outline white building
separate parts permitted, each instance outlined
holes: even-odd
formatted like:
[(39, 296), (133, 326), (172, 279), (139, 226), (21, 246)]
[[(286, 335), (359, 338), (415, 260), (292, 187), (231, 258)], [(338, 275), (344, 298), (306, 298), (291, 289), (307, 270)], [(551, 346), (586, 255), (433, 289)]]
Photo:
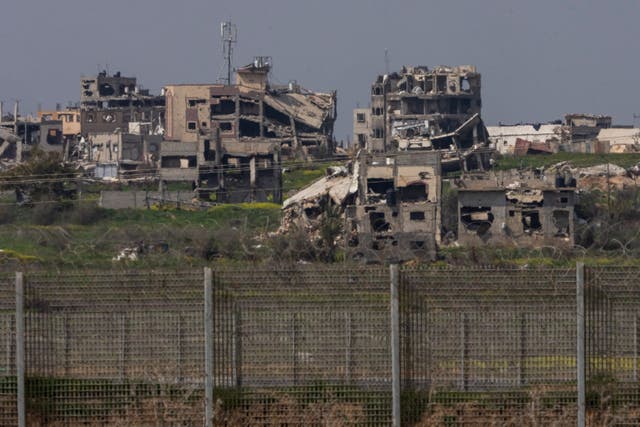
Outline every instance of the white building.
[(523, 139), (532, 142), (540, 142), (555, 141), (559, 143), (561, 139), (562, 126), (558, 124), (552, 124), (532, 125), (529, 124), (525, 125), (489, 126), (487, 128), (490, 142), (500, 154), (513, 154), (516, 144), (516, 139)]

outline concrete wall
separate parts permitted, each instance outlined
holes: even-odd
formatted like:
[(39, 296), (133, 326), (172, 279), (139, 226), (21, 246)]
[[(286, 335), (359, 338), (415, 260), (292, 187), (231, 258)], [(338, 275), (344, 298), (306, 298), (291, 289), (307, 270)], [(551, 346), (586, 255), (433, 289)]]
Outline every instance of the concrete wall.
[[(204, 108), (208, 111), (210, 100), (210, 89), (215, 85), (207, 84), (188, 84), (186, 85), (170, 85), (165, 87), (165, 101), (166, 109), (165, 138), (169, 140), (185, 142), (197, 142), (198, 138), (198, 130), (203, 120), (202, 114), (198, 112), (200, 106)], [(205, 100), (204, 104), (195, 103), (193, 106), (189, 106), (189, 100), (201, 100)], [(196, 129), (188, 129), (187, 122), (189, 121), (196, 122)], [(210, 118), (205, 122), (210, 123)]]
[[(532, 247), (547, 245), (569, 247), (573, 245), (575, 232), (573, 218), (574, 214), (575, 194), (573, 190), (549, 190), (543, 191), (542, 205), (529, 207), (519, 206), (506, 199), (505, 190), (483, 191), (469, 191), (458, 191), (458, 241), (465, 245), (504, 244), (513, 244)], [(466, 207), (474, 209), (487, 208), (486, 214), (492, 216), (492, 221), (487, 220), (481, 225), (474, 223), (470, 225), (464, 223), (462, 210)], [(533, 232), (525, 230), (523, 218), (534, 211), (539, 217), (540, 228)], [(558, 217), (566, 218), (566, 234), (558, 232)]]
[(147, 209), (152, 205), (162, 202), (174, 204), (177, 203), (189, 203), (194, 197), (193, 191), (180, 191), (166, 192), (162, 193), (157, 191), (102, 191), (100, 197), (99, 205), (104, 208), (111, 209)]
[[(353, 139), (352, 143), (354, 147), (361, 148), (366, 148), (370, 135), (371, 130), (370, 125), (371, 120), (369, 108), (359, 108), (353, 110)], [(358, 119), (359, 116), (365, 120), (363, 121)], [(362, 134), (362, 137), (358, 136)]]

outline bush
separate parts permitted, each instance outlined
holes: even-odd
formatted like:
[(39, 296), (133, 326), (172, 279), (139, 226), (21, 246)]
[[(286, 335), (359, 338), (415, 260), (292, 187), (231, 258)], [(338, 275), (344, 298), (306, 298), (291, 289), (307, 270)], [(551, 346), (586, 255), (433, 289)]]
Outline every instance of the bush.
[(36, 204), (32, 209), (31, 216), (32, 224), (41, 225), (50, 225), (54, 223), (60, 211), (59, 203), (47, 202)]
[(93, 204), (84, 204), (72, 208), (69, 217), (69, 222), (74, 224), (83, 225), (90, 225), (94, 224), (99, 221), (105, 217), (105, 210)]
[(0, 206), (0, 224), (9, 224), (13, 223), (16, 218), (17, 214), (16, 209), (14, 206)]

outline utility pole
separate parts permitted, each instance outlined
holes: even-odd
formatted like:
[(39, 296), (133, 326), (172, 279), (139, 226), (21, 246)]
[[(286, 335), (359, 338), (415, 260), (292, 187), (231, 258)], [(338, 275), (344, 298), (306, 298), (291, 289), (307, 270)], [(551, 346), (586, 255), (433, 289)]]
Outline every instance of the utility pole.
[(233, 46), (237, 41), (237, 29), (236, 25), (229, 21), (221, 23), (221, 37), (223, 44), (223, 51), (227, 72), (226, 78), (222, 81), (227, 85), (231, 85), (232, 60), (233, 54)]

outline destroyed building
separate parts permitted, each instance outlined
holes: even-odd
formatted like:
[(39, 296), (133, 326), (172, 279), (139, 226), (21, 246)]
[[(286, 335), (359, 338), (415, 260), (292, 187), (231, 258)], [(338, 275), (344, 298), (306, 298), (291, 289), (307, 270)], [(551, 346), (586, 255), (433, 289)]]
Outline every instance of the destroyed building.
[(533, 172), (505, 172), (483, 176), (478, 179), (466, 179), (458, 180), (458, 243), (465, 245), (499, 244), (532, 247), (546, 246), (561, 247), (572, 247), (574, 240), (574, 213), (576, 180), (569, 175), (540, 176)]
[(62, 126), (61, 132), (63, 140), (71, 142), (76, 139), (81, 133), (81, 119), (80, 110), (77, 108), (69, 107), (65, 109), (47, 110), (42, 110), (38, 111), (38, 117), (41, 122), (57, 121), (61, 122)]
[(437, 150), (441, 153), (443, 170), (482, 168), (488, 166), (488, 140), (486, 130), (480, 117), (481, 109), (481, 77), (474, 66), (459, 66), (455, 67), (441, 66), (430, 69), (424, 66), (405, 67), (399, 72), (378, 76), (371, 88), (371, 116), (370, 137), (367, 143), (367, 151), (384, 153), (396, 150)]
[(96, 177), (112, 177), (130, 175), (150, 167), (155, 167), (158, 160), (163, 131), (165, 112), (165, 97), (160, 95), (151, 95), (149, 91), (140, 87), (135, 77), (124, 77), (118, 72), (112, 75), (104, 71), (93, 77), (82, 77), (81, 82), (80, 113), (81, 133), (82, 137), (70, 152), (69, 158), (96, 163)]
[(143, 89), (139, 86), (135, 77), (123, 77), (120, 72), (110, 75), (105, 70), (96, 76), (81, 78), (81, 95), (80, 99), (81, 121), (81, 132), (86, 138), (98, 134), (121, 132), (128, 132), (130, 122), (145, 122), (150, 123), (151, 127), (161, 126), (164, 122), (164, 96), (150, 94), (149, 90)]
[(32, 149), (40, 144), (41, 140), (41, 125), (40, 120), (31, 116), (20, 115), (19, 102), (15, 100), (13, 113), (5, 113), (3, 109), (4, 105), (0, 100), (0, 158), (16, 162), (20, 162), (26, 159)]
[[(170, 85), (165, 87), (167, 114), (165, 139), (170, 142), (163, 143), (161, 157), (161, 176), (165, 179), (178, 179), (184, 176), (197, 176), (201, 195), (216, 194), (216, 200), (233, 202), (257, 200), (281, 201), (281, 159), (287, 157), (321, 155), (334, 151), (333, 126), (336, 116), (336, 94), (311, 92), (294, 82), (282, 87), (271, 84), (268, 79), (271, 63), (269, 57), (256, 57), (252, 63), (236, 70), (236, 84)], [(178, 171), (178, 169), (196, 168), (196, 172)], [(189, 144), (188, 149), (178, 144)]]
[(377, 260), (406, 260), (418, 257), (433, 260), (436, 255), (436, 246), (440, 239), (440, 200), (441, 188), (440, 155), (432, 150), (412, 153), (399, 153), (392, 155), (362, 153), (358, 160), (357, 177), (357, 196), (355, 204), (347, 207), (345, 235), (347, 252), (352, 258), (361, 258), (368, 261)]

